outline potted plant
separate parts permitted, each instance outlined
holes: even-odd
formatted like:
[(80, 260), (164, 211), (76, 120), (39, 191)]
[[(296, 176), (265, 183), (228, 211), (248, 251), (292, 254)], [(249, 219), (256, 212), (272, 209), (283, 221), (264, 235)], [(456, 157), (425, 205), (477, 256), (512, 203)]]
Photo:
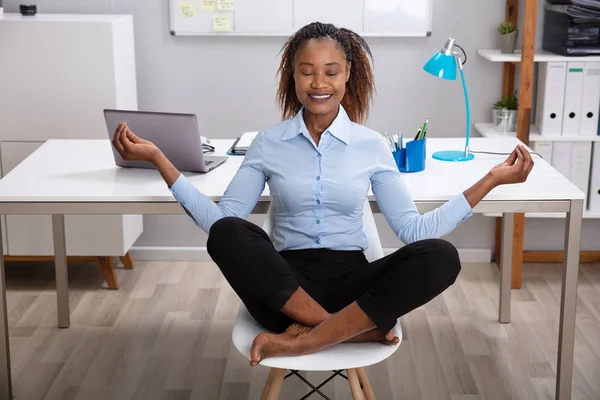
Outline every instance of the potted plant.
[(517, 27), (510, 22), (502, 22), (498, 28), (498, 31), (500, 35), (500, 47), (501, 53), (508, 54), (514, 53), (516, 45), (516, 41), (518, 33)]
[(493, 105), (492, 114), (495, 130), (507, 133), (508, 132), (516, 132), (517, 127), (518, 107), (518, 97), (516, 91), (511, 94), (503, 97)]

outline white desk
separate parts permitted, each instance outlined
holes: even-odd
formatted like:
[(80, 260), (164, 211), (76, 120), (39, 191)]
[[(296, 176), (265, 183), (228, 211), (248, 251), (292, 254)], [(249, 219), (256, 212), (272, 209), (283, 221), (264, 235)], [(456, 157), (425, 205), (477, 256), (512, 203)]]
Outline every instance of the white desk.
[[(58, 326), (65, 328), (69, 326), (68, 286), (64, 236), (64, 214), (177, 214), (182, 212), (156, 170), (122, 169), (115, 167), (110, 142), (106, 140), (50, 140), (41, 147), (0, 181), (0, 214), (53, 214), (53, 221), (57, 296)], [(558, 366), (556, 398), (564, 400), (571, 396), (580, 235), (584, 193), (544, 161), (536, 157), (536, 163), (526, 183), (502, 186), (495, 189), (473, 210), (477, 213), (490, 212), (502, 212), (504, 222), (499, 306), (499, 321), (505, 323), (509, 321), (510, 307), (512, 232), (513, 213), (528, 212), (567, 212), (565, 242), (565, 267), (563, 276), (558, 348)], [(424, 212), (439, 206), (455, 195), (465, 190), (507, 156), (476, 154), (475, 160), (462, 163), (450, 163), (433, 160), (430, 155), (438, 149), (461, 149), (465, 139), (429, 139), (427, 167), (423, 172), (404, 175), (404, 179), (420, 211)], [(0, 248), (0, 306), (2, 313), (0, 320), (0, 398), (12, 398), (3, 254)], [(242, 161), (241, 156), (231, 156), (227, 162), (207, 174), (187, 174), (196, 186), (215, 201), (219, 200)], [(511, 152), (518, 142), (515, 138), (473, 138), (471, 144), (471, 151)], [(264, 212), (270, 200), (267, 187), (259, 200), (255, 212)], [(217, 154), (224, 154), (232, 140), (216, 140)]]

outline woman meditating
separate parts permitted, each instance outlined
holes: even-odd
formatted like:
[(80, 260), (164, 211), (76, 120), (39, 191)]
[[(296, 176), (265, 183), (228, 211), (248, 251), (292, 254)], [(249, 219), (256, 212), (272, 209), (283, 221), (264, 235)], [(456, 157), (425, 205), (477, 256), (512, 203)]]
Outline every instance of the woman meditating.
[[(154, 164), (177, 200), (191, 219), (208, 234), (208, 252), (250, 313), (267, 331), (254, 338), (250, 363), (253, 367), (266, 357), (312, 353), (344, 341), (382, 341), (394, 345), (398, 340), (392, 332), (398, 318), (428, 302), (455, 282), (461, 267), (455, 246), (439, 238), (449, 233), (471, 215), (473, 207), (496, 186), (525, 181), (533, 166), (532, 158), (525, 148), (518, 146), (506, 160), (492, 169), (475, 184), (440, 207), (422, 215), (417, 211), (383, 136), (361, 125), (367, 117), (374, 86), (369, 60), (370, 50), (365, 41), (354, 32), (323, 23), (311, 23), (294, 34), (285, 44), (279, 69), (280, 81), (277, 97), (283, 113), (283, 121), (264, 129), (258, 134), (220, 202), (215, 204), (185, 178), (154, 144), (137, 136), (123, 123), (116, 129), (113, 144), (124, 159), (149, 161)], [(391, 254), (373, 262), (367, 262), (363, 252), (368, 244), (361, 225), (363, 206), (370, 187), (387, 222), (405, 245)], [(260, 227), (246, 220), (264, 189), (269, 184), (275, 221), (272, 240)]]

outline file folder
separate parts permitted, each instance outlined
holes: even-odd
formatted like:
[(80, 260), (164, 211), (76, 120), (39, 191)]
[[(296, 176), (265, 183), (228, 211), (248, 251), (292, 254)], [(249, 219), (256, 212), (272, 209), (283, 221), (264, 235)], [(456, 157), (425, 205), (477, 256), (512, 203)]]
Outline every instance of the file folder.
[(535, 141), (532, 148), (534, 152), (538, 153), (547, 163), (552, 164), (553, 142), (549, 141)]
[(562, 130), (562, 136), (572, 136), (579, 135), (581, 116), (581, 106), (584, 77), (585, 62), (579, 61), (568, 61), (567, 65), (565, 85)]
[(552, 162), (552, 166), (562, 175), (566, 178), (570, 180), (571, 174), (571, 165), (573, 149), (573, 142), (567, 141), (556, 141), (553, 145)]
[(562, 125), (563, 115), (565, 86), (567, 62), (563, 61), (561, 62), (550, 62), (540, 63), (538, 68), (538, 81), (536, 107), (536, 125), (541, 135), (548, 136), (560, 136), (562, 131)]
[[(574, 142), (572, 152), (572, 161), (570, 175), (571, 182), (584, 192), (587, 194), (589, 184), (591, 163), (592, 147), (592, 142), (588, 141), (583, 142)], [(587, 206), (587, 195), (584, 201), (584, 210)]]
[(590, 183), (589, 187), (588, 198), (588, 207), (589, 211), (596, 212), (600, 212), (600, 142), (594, 142), (592, 155)]
[(581, 103), (582, 107), (580, 129), (580, 135), (585, 136), (596, 136), (598, 133), (598, 115), (600, 107), (600, 62), (586, 62), (585, 65), (584, 78)]

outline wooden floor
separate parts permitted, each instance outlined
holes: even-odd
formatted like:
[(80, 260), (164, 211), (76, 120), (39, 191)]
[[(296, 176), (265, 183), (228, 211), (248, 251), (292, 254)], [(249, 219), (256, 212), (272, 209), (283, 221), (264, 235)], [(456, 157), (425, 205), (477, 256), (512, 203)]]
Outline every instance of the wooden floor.
[[(71, 294), (72, 326), (68, 329), (57, 329), (56, 308), (52, 266), (47, 264), (7, 264), (8, 303), (14, 390), (17, 400), (42, 399), (55, 400), (156, 399), (182, 400), (193, 399), (259, 399), (268, 371), (265, 367), (250, 368), (246, 359), (239, 355), (231, 343), (231, 331), (239, 301), (212, 263), (193, 263), (137, 262), (134, 270), (118, 269), (118, 278), (122, 285), (119, 291), (107, 291), (100, 271), (92, 264), (71, 265), (69, 272)], [(481, 399), (553, 399), (556, 367), (556, 351), (560, 289), (560, 266), (525, 264), (522, 290), (513, 291), (512, 322), (506, 325), (497, 323), (498, 271), (490, 264), (465, 264), (456, 284), (430, 303), (403, 317), (404, 340), (399, 350), (386, 362), (366, 369), (378, 399), (476, 400)], [(575, 352), (574, 399), (600, 399), (600, 265), (581, 265)], [(297, 378), (289, 378), (284, 384), (280, 399), (300, 399), (308, 390)], [(322, 389), (333, 399), (347, 399), (351, 396), (346, 381), (338, 378)], [(326, 377), (326, 373), (304, 374), (315, 383)]]

